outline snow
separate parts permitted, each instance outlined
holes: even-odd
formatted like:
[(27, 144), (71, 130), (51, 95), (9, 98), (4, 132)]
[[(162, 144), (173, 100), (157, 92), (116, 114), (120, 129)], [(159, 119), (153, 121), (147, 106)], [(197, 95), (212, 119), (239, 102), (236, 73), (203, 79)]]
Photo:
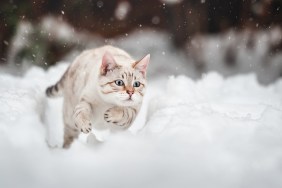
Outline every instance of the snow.
[[(149, 87), (144, 107), (148, 107), (147, 120), (145, 124), (146, 113), (144, 109), (131, 129), (127, 132), (111, 136), (106, 142), (94, 145), (86, 143), (85, 136), (80, 137), (69, 150), (53, 149), (49, 148), (46, 139), (52, 147), (61, 145), (62, 141), (61, 100), (46, 99), (43, 90), (48, 84), (53, 82), (66, 68), (68, 64), (60, 64), (46, 72), (38, 68), (33, 68), (22, 78), (1, 74), (0, 79), (1, 90), (0, 99), (0, 148), (1, 152), (0, 161), (0, 187), (75, 187), (79, 186), (94, 187), (174, 187), (281, 187), (282, 163), (282, 115), (281, 111), (282, 101), (282, 79), (267, 87), (259, 85), (254, 74), (236, 76), (226, 79), (216, 73), (209, 73), (199, 80), (194, 81), (186, 76), (171, 77), (166, 81), (162, 80), (154, 80)], [(159, 82), (166, 82), (166, 88), (159, 87)]]
[(123, 1), (119, 3), (115, 11), (115, 17), (119, 20), (124, 20), (127, 16), (130, 10), (131, 10), (131, 6), (129, 2), (125, 1)]
[[(282, 184), (282, 78), (271, 82), (268, 86), (262, 85), (256, 80), (260, 76), (250, 69), (243, 74), (232, 74), (228, 77), (215, 72), (210, 68), (206, 74), (199, 76), (195, 73), (195, 68), (187, 63), (187, 56), (182, 52), (171, 48), (167, 34), (142, 32), (129, 33), (129, 36), (109, 41), (109, 44), (115, 44), (127, 50), (135, 57), (140, 57), (145, 54), (151, 53), (152, 61), (149, 67), (149, 85), (142, 110), (131, 128), (127, 131), (109, 136), (105, 142), (97, 142), (90, 137), (82, 134), (69, 150), (61, 150), (63, 132), (62, 115), (62, 99), (49, 99), (45, 97), (44, 91), (47, 86), (56, 82), (68, 66), (68, 62), (61, 62), (46, 71), (38, 67), (32, 67), (20, 78), (1, 70), (0, 81), (0, 187), (6, 188), (65, 187), (171, 187), (230, 187), (252, 187), (261, 188), (265, 187), (280, 188)], [(226, 48), (223, 41), (227, 40), (227, 34), (224, 39), (212, 38), (205, 39), (208, 49), (213, 49), (214, 57), (209, 56), (210, 50), (202, 56), (211, 63), (220, 56), (219, 50)], [(247, 53), (240, 49), (240, 64), (247, 59)], [(259, 49), (263, 50), (265, 43), (262, 43)], [(281, 57), (276, 55), (277, 61), (281, 61)], [(219, 44), (219, 49), (215, 49), (215, 44)]]
[[(281, 61), (282, 57), (281, 53), (273, 54), (269, 53), (271, 46), (282, 41), (282, 32), (280, 28), (275, 28), (271, 29), (254, 32), (248, 30), (237, 32), (231, 30), (223, 34), (215, 36), (197, 36), (192, 38), (191, 43), (187, 44), (188, 53), (195, 59), (191, 61), (201, 63), (204, 72), (216, 71), (221, 73), (223, 76), (227, 76), (245, 73), (255, 73), (257, 76), (260, 83), (264, 84), (268, 84), (280, 77), (282, 70), (282, 66)], [(226, 59), (234, 59), (230, 63), (226, 62)], [(249, 43), (253, 43), (253, 47), (248, 47)], [(229, 54), (229, 58), (228, 58), (227, 54)]]

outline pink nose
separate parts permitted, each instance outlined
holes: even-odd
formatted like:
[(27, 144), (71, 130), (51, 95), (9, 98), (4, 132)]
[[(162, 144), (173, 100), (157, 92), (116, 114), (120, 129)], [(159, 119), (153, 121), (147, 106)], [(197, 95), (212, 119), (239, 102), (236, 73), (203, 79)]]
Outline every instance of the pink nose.
[(127, 94), (128, 93), (130, 97), (134, 94), (134, 91), (127, 90)]

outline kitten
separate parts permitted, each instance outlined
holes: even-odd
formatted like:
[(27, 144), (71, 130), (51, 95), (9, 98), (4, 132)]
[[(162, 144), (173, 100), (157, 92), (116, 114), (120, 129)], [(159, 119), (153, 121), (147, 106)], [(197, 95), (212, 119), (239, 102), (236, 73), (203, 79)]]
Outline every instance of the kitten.
[(132, 124), (140, 108), (146, 87), (146, 71), (150, 56), (149, 54), (137, 62), (126, 52), (118, 48), (111, 46), (105, 46), (103, 47), (85, 51), (79, 55), (69, 67), (59, 81), (55, 85), (51, 86), (46, 89), (46, 96), (53, 97), (63, 95), (64, 99), (63, 109), (64, 125), (64, 142), (63, 147), (68, 148), (76, 137), (77, 138), (80, 132), (87, 133), (91, 132), (92, 126), (96, 129), (126, 129)]

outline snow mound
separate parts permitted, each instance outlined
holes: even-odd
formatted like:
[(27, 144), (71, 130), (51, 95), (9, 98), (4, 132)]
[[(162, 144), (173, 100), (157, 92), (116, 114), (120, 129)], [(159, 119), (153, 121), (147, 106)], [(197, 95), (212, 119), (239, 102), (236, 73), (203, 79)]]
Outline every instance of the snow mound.
[[(34, 68), (28, 71), (24, 77), (20, 78), (5, 74), (0, 75), (0, 182), (0, 187), (29, 187), (124, 187), (257, 187), (282, 187), (282, 181), (282, 79), (266, 87), (259, 85), (254, 74), (236, 76), (226, 79), (216, 73), (205, 74), (202, 79), (195, 81), (185, 76), (171, 77), (167, 80), (157, 79), (151, 82), (144, 104), (142, 112), (133, 126), (129, 131), (111, 136), (106, 142), (94, 146), (87, 144), (83, 136), (78, 139), (69, 150), (63, 150), (59, 148), (50, 148), (48, 144), (54, 147), (62, 145), (62, 128), (61, 111), (62, 99), (54, 100), (47, 100), (43, 92), (46, 86), (55, 82), (66, 68), (68, 64), (61, 64), (45, 72), (39, 68)], [(164, 82), (167, 82), (166, 88), (162, 88)]]

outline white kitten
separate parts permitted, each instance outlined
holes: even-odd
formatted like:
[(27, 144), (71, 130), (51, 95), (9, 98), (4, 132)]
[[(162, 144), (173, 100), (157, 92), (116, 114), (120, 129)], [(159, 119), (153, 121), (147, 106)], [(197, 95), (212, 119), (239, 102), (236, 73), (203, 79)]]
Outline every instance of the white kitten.
[(126, 52), (118, 48), (111, 46), (106, 46), (96, 49), (88, 50), (79, 55), (69, 67), (60, 80), (53, 86), (48, 87), (46, 91), (47, 96), (52, 97), (62, 95), (64, 96), (64, 102), (63, 111), (65, 128), (64, 131), (64, 148), (68, 148), (75, 138), (77, 138), (80, 132), (87, 133), (91, 131), (92, 126), (96, 129), (106, 129), (127, 128), (131, 125), (137, 114), (140, 108), (145, 91), (146, 85), (146, 70), (150, 59), (150, 55), (145, 56), (142, 60), (136, 61), (129, 56)]

